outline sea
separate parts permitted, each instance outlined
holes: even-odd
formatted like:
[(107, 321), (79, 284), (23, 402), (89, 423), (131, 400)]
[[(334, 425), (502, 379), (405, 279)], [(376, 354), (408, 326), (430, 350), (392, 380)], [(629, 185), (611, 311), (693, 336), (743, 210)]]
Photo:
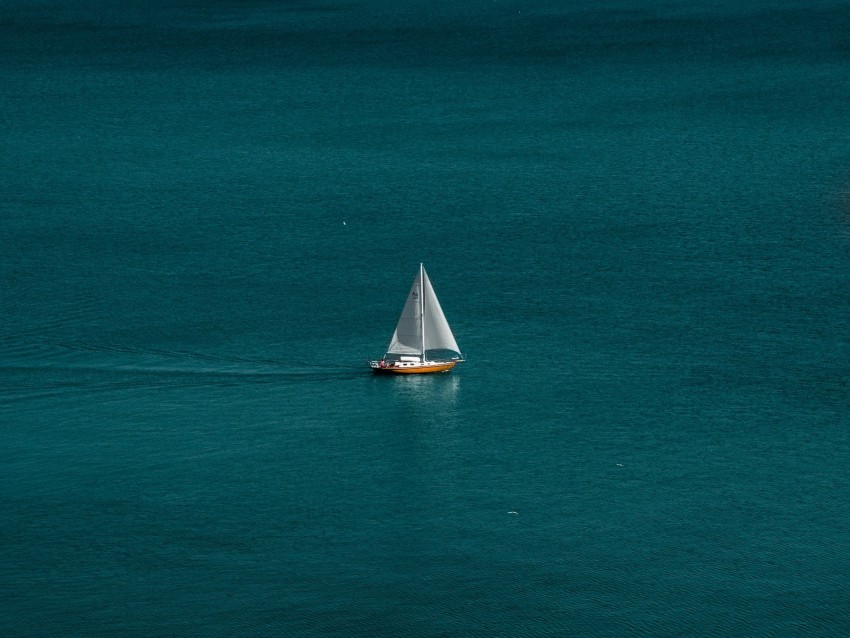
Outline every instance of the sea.
[[(0, 15), (0, 631), (3, 638), (344, 637), (845, 637), (850, 631), (850, 3), (832, 0), (483, 0), (4, 0)], [(446, 375), (375, 376), (365, 362), (384, 353), (420, 263), (424, 264), (466, 360)]]

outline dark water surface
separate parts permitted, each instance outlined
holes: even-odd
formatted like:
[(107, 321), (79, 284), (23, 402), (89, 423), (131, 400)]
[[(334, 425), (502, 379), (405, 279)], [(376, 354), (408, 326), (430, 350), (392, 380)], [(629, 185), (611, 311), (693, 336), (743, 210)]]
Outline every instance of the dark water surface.
[[(850, 6), (835, 1), (712, 2), (696, 8), (683, 1), (392, 3), (14, 0), (0, 12), (0, 625), (1, 636), (845, 636), (850, 634), (850, 435), (850, 295)], [(385, 348), (420, 260), (424, 262), (468, 361), (448, 376), (374, 379), (362, 362)]]

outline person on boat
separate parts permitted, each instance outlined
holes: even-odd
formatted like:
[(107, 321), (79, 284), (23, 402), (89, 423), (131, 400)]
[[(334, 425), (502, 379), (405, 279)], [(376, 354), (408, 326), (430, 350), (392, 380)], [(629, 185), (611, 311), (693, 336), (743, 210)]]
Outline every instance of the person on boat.
[(383, 368), (381, 369), (386, 368), (386, 363), (384, 358), (382, 358), (380, 362), (380, 367)]

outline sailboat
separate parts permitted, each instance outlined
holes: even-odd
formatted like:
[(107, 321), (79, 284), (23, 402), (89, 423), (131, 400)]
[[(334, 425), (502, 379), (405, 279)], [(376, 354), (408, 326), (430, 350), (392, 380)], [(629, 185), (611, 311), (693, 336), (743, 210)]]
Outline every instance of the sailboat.
[(368, 362), (375, 373), (405, 374), (414, 374), (446, 372), (463, 360), (458, 346), (446, 319), (423, 264), (421, 264), (411, 288), (386, 354), (380, 361), (372, 360)]

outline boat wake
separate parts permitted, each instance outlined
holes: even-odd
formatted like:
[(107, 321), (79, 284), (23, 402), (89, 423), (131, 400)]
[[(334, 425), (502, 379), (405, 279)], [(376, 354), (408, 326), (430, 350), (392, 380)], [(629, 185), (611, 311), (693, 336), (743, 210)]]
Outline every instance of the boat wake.
[(185, 350), (167, 350), (42, 341), (32, 341), (28, 343), (6, 344), (0, 350), (0, 393), (7, 399), (30, 390), (48, 391), (52, 388), (97, 388), (224, 385), (306, 382), (363, 378), (365, 370), (362, 365), (320, 365), (311, 362), (221, 355)]

